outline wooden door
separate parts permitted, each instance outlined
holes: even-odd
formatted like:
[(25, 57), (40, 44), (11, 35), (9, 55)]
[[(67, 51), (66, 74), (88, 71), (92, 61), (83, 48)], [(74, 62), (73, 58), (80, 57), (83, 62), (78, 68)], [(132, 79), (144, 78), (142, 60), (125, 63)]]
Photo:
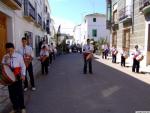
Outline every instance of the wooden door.
[(6, 25), (7, 27), (6, 23), (7, 19), (6, 15), (4, 15), (4, 14), (0, 12), (0, 64), (2, 59), (2, 58), (6, 51), (5, 50), (5, 45), (7, 41), (7, 28)]
[(112, 41), (112, 46), (117, 46), (117, 32), (113, 32)]
[(130, 47), (130, 29), (128, 29), (124, 31), (124, 45), (123, 43), (124, 47), (125, 47), (129, 49)]

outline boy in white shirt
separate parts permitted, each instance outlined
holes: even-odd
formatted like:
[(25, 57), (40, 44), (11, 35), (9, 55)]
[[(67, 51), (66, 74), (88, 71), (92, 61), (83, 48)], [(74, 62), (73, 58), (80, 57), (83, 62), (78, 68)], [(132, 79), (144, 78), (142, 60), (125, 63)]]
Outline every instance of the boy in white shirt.
[(6, 43), (6, 48), (7, 54), (5, 55), (4, 56), (2, 60), (2, 65), (8, 65), (13, 72), (16, 78), (16, 81), (10, 85), (8, 86), (9, 94), (10, 99), (13, 105), (13, 111), (10, 113), (18, 113), (18, 112), (20, 113), (20, 109), (22, 113), (26, 113), (24, 102), (24, 96), (22, 84), (22, 79), (23, 81), (25, 80), (26, 72), (26, 68), (23, 58), (20, 54), (16, 53), (15, 50), (13, 43)]
[[(87, 66), (89, 63), (89, 73), (92, 74), (93, 73), (92, 70), (92, 58), (93, 52), (94, 50), (93, 45), (90, 44), (90, 39), (87, 39), (87, 45), (86, 43), (83, 47), (83, 51), (84, 63), (84, 70), (83, 71), (85, 75), (87, 72)], [(89, 56), (90, 54), (90, 58)], [(88, 59), (88, 57), (89, 57), (89, 58)]]
[(141, 62), (136, 59), (141, 53), (138, 48), (138, 45), (135, 46), (135, 51), (132, 53), (133, 57), (133, 61), (132, 72), (135, 72), (135, 68), (137, 73), (139, 73), (140, 63)]
[[(31, 47), (27, 45), (27, 40), (24, 36), (22, 39), (22, 47), (19, 48), (18, 52), (23, 56), (25, 64), (26, 64), (26, 72), (30, 73), (29, 74), (31, 86), (33, 91), (36, 90), (34, 81), (33, 68), (32, 62), (33, 56), (33, 51)], [(27, 75), (24, 83), (24, 91), (27, 91), (28, 89), (28, 82)]]

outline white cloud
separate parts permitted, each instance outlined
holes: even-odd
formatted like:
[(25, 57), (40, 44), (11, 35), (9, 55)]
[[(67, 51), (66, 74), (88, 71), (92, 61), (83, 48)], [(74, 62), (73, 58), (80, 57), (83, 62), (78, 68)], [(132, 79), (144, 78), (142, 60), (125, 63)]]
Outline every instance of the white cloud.
[(55, 24), (56, 32), (60, 24), (61, 26), (61, 32), (64, 33), (71, 34), (72, 35), (73, 34), (73, 30), (75, 25), (75, 23), (69, 20), (58, 17), (53, 17)]

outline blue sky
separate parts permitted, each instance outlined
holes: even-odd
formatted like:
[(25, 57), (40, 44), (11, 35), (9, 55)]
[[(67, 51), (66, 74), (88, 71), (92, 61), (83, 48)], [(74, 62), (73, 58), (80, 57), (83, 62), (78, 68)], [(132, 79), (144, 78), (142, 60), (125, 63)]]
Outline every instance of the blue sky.
[[(106, 12), (106, 3), (105, 1), (107, 0), (49, 0), (50, 5), (51, 9), (51, 15), (54, 20), (56, 24), (63, 24), (64, 29), (69, 29), (73, 28), (70, 26), (76, 25), (81, 23), (81, 21), (86, 14), (89, 14), (94, 12), (98, 13), (102, 13), (105, 14)], [(69, 25), (67, 26), (64, 25)]]

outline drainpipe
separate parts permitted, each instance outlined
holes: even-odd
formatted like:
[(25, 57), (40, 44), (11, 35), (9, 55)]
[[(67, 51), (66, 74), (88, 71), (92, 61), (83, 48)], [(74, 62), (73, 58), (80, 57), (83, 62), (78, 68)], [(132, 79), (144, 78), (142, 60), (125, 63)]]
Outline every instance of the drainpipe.
[(134, 8), (135, 0), (133, 0), (133, 7), (132, 11), (133, 9), (132, 14), (132, 35), (134, 32)]

